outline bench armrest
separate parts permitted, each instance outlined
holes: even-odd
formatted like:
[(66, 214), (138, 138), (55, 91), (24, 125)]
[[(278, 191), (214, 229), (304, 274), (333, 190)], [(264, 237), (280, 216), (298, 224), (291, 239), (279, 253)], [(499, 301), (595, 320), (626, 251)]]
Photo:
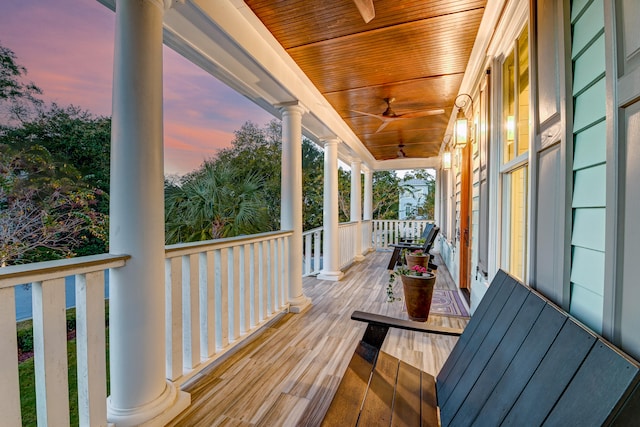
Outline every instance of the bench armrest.
[(388, 246), (395, 248), (408, 249), (413, 249), (415, 250), (424, 248), (424, 245), (416, 245), (407, 243), (403, 244), (404, 243), (400, 243), (398, 244), (389, 244)]
[(351, 316), (351, 319), (368, 323), (371, 325), (380, 326), (387, 328), (390, 327), (406, 330), (452, 336), (461, 336), (463, 329), (431, 325), (425, 323), (399, 319), (381, 315), (359, 311), (354, 311)]

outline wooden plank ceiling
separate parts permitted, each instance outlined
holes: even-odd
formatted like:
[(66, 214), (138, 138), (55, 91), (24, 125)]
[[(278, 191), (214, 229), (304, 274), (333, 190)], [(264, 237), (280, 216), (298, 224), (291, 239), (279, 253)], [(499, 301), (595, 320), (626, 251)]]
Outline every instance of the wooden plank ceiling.
[[(487, 0), (374, 0), (375, 16), (369, 23), (365, 23), (352, 0), (245, 0), (248, 5), (352, 129), (377, 160), (395, 159), (403, 155), (410, 158), (422, 158), (437, 156), (474, 42)], [(388, 121), (391, 116), (381, 116), (387, 108), (385, 98), (392, 99), (391, 106), (394, 114), (410, 116)], [(376, 117), (364, 113), (380, 115)]]

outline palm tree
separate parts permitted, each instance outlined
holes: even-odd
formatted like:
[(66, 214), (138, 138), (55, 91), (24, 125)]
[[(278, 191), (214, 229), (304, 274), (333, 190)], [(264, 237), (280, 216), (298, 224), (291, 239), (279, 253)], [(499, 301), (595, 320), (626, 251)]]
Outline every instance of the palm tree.
[(251, 173), (243, 175), (233, 168), (223, 165), (206, 162), (202, 168), (184, 178), (181, 184), (166, 183), (165, 188), (165, 220), (166, 228), (165, 239), (167, 243), (189, 242), (221, 238), (268, 231), (268, 220), (263, 188), (264, 184), (263, 178)]

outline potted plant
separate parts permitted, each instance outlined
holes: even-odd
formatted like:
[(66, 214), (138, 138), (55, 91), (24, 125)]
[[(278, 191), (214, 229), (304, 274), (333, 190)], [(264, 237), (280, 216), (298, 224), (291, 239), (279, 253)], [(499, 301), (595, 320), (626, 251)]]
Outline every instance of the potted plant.
[(428, 317), (436, 278), (434, 274), (428, 272), (427, 268), (419, 265), (416, 265), (411, 268), (403, 265), (396, 270), (390, 273), (390, 277), (387, 289), (387, 301), (392, 302), (399, 299), (394, 296), (393, 291), (393, 284), (399, 275), (402, 281), (405, 303), (408, 315), (411, 320), (425, 322)]
[(428, 264), (430, 260), (430, 255), (422, 249), (418, 249), (410, 252), (405, 253), (405, 258), (407, 266), (410, 269), (417, 265), (421, 266), (428, 269)]

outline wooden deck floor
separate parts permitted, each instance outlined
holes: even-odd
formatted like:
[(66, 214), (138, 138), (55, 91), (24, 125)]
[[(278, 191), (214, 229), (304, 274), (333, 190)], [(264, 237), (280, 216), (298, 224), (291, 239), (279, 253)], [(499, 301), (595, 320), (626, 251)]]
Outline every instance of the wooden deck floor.
[[(171, 425), (182, 426), (315, 426), (322, 419), (351, 357), (357, 342), (361, 337), (366, 325), (350, 320), (352, 310), (363, 310), (407, 319), (402, 302), (385, 303), (385, 289), (388, 278), (386, 266), (391, 252), (376, 252), (368, 255), (364, 261), (351, 267), (340, 282), (321, 281), (311, 277), (304, 279), (304, 294), (312, 298), (313, 306), (301, 314), (286, 314), (275, 322), (253, 341), (223, 362), (202, 374), (200, 378), (184, 388), (191, 394), (192, 404)], [(383, 350), (429, 373), (436, 375), (457, 339), (403, 331), (390, 331)], [(463, 318), (431, 315), (428, 321), (435, 324), (457, 327), (465, 327), (467, 320)], [(456, 289), (448, 273), (442, 265), (438, 271), (436, 287), (446, 289)]]

